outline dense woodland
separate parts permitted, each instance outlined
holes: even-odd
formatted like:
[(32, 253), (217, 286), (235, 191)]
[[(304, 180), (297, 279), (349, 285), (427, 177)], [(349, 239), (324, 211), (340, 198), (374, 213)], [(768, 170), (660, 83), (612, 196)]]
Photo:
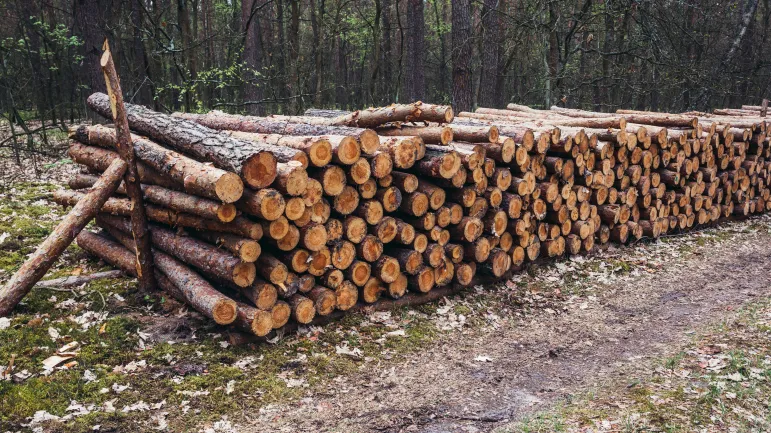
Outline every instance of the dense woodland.
[(88, 114), (84, 102), (89, 93), (105, 88), (98, 61), (105, 36), (112, 44), (127, 100), (163, 111), (203, 111), (211, 109), (257, 114), (298, 113), (312, 106), (348, 109), (414, 100), (453, 104), (457, 113), (477, 106), (502, 107), (510, 101), (543, 108), (553, 104), (604, 111), (626, 108), (677, 111), (756, 103), (768, 92), (771, 76), (770, 54), (771, 4), (768, 0), (658, 0), (61, 0), (0, 0), (0, 112), (19, 127), (23, 118), (43, 119), (48, 125), (64, 126)]

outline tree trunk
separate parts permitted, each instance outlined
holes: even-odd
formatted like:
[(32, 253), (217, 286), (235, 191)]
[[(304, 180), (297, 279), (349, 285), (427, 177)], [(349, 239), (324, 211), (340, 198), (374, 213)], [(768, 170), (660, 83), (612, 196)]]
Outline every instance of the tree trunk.
[(263, 72), (262, 47), (260, 17), (261, 12), (257, 10), (258, 5), (256, 0), (243, 0), (242, 3), (241, 27), (244, 37), (243, 59), (246, 70), (244, 71), (242, 89), (244, 102), (246, 103), (246, 113), (254, 115), (265, 115), (265, 107), (261, 102), (265, 97), (264, 93), (263, 82), (259, 77)]
[(407, 17), (407, 44), (405, 80), (406, 92), (406, 96), (409, 101), (422, 101), (425, 97), (425, 31), (424, 2), (421, 0), (408, 0), (406, 13)]
[(472, 108), (472, 85), (471, 64), (472, 60), (471, 51), (471, 38), (472, 34), (471, 23), (471, 5), (470, 0), (452, 0), (452, 59), (453, 71), (452, 75), (453, 87), (452, 95), (453, 107), (459, 111), (470, 111)]
[(498, 87), (499, 62), (498, 60), (500, 48), (499, 41), (500, 35), (498, 11), (497, 11), (499, 0), (485, 0), (482, 15), (483, 36), (482, 41), (482, 55), (481, 76), (479, 98), (479, 106), (486, 107), (495, 107), (498, 100), (500, 90)]

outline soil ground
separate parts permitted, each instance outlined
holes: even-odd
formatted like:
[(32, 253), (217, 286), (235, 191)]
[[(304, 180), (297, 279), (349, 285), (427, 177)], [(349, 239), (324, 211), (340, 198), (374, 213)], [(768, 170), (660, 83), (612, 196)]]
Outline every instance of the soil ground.
[(376, 362), (361, 373), (323, 391), (308, 396), (300, 403), (274, 407), (249, 422), (250, 431), (271, 431), (420, 432), (484, 432), (499, 429), (536, 412), (553, 407), (589, 390), (627, 386), (653, 368), (656, 361), (676, 353), (692, 340), (694, 334), (727, 319), (745, 304), (761, 301), (771, 296), (771, 234), (754, 232), (739, 234), (692, 255), (687, 260), (665, 259), (652, 254), (646, 260), (663, 262), (659, 273), (650, 269), (624, 281), (611, 281), (594, 296), (579, 304), (568, 302), (560, 314), (549, 308), (524, 320), (504, 322), (501, 326), (476, 328), (458, 335), (447, 335), (430, 347), (396, 363)]

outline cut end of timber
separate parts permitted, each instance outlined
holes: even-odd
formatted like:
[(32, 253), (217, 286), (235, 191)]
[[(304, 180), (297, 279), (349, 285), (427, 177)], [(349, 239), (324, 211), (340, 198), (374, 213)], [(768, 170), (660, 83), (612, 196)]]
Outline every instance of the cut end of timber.
[(380, 139), (376, 131), (369, 129), (365, 129), (359, 136), (359, 142), (362, 152), (368, 155), (374, 155), (378, 149), (380, 144)]
[(405, 295), (408, 285), (408, 278), (400, 272), (396, 279), (388, 285), (388, 293), (391, 298), (396, 299), (400, 298)]
[(287, 169), (286, 176), (281, 181), (282, 185), (285, 189), (287, 194), (294, 196), (301, 196), (307, 188), (308, 180), (308, 175), (306, 170), (301, 166), (294, 164)]
[(240, 199), (243, 193), (244, 189), (243, 181), (241, 179), (237, 174), (231, 172), (227, 172), (215, 182), (215, 195), (224, 203), (233, 203)]
[(240, 263), (234, 267), (232, 278), (234, 283), (241, 287), (246, 287), (252, 284), (256, 276), (256, 266), (252, 263)]
[(312, 321), (316, 314), (316, 310), (313, 302), (309, 299), (304, 297), (299, 297), (302, 298), (294, 302), (293, 316), (297, 322), (303, 324), (307, 324)]
[(220, 325), (227, 325), (233, 323), (237, 316), (237, 305), (235, 301), (227, 299), (223, 299), (216, 302), (213, 308), (212, 316), (216, 323)]
[(332, 159), (332, 150), (330, 141), (324, 138), (320, 138), (312, 143), (308, 151), (311, 164), (317, 167), (322, 167), (330, 163)]
[(355, 163), (353, 163), (349, 169), (349, 173), (352, 180), (358, 185), (364, 184), (371, 176), (371, 170), (369, 161), (363, 158), (359, 158)]
[(285, 216), (290, 220), (295, 221), (302, 217), (306, 209), (305, 200), (300, 197), (292, 197), (286, 201), (286, 206), (284, 212)]
[(440, 135), (440, 140), (441, 144), (446, 145), (450, 143), (453, 139), (453, 131), (451, 127), (442, 127)]
[(283, 216), (279, 216), (275, 220), (268, 222), (268, 234), (272, 239), (279, 240), (283, 238), (288, 234), (289, 230), (289, 223), (287, 219)]
[(277, 174), (277, 161), (275, 156), (269, 152), (260, 152), (251, 156), (244, 162), (242, 170), (242, 176), (248, 185), (256, 189), (265, 188), (272, 184), (276, 178)]
[(344, 311), (348, 310), (354, 306), (358, 300), (358, 289), (351, 281), (344, 281), (335, 289), (336, 305), (337, 309)]
[(236, 207), (232, 204), (222, 204), (217, 210), (217, 216), (219, 220), (226, 223), (234, 220), (237, 215)]
[(488, 137), (489, 141), (495, 143), (499, 142), (498, 141), (500, 136), (498, 127), (492, 124), (489, 128)]
[(242, 261), (249, 263), (255, 262), (261, 254), (261, 247), (259, 243), (255, 241), (251, 240), (244, 240), (239, 249), (239, 256)]
[(423, 293), (427, 293), (434, 287), (435, 283), (435, 279), (433, 270), (431, 267), (423, 266), (418, 272), (416, 280), (417, 280), (417, 286), (415, 287), (419, 292)]
[(286, 266), (281, 263), (279, 263), (274, 266), (269, 275), (269, 279), (271, 283), (276, 284), (282, 284), (286, 281), (288, 274), (288, 270)]
[(349, 165), (357, 161), (361, 156), (361, 148), (358, 142), (352, 136), (345, 136), (340, 142), (337, 148), (337, 158), (342, 164)]
[(355, 261), (351, 267), (351, 278), (353, 283), (358, 286), (362, 286), (366, 283), (370, 276), (371, 270), (370, 265), (365, 262), (361, 261)]
[(255, 304), (259, 309), (264, 310), (270, 310), (277, 301), (277, 290), (275, 286), (266, 284), (262, 286), (258, 296), (255, 300)]
[(326, 245), (327, 239), (327, 233), (325, 227), (319, 224), (310, 227), (305, 230), (303, 242), (306, 248), (311, 251), (318, 251), (322, 249)]
[(256, 310), (251, 325), (251, 329), (254, 334), (261, 337), (269, 334), (273, 328), (273, 323), (272, 316), (271, 312), (259, 310)]
[(475, 273), (473, 267), (467, 263), (461, 263), (456, 266), (455, 278), (459, 285), (464, 286), (464, 287), (470, 285), (473, 279)]
[(416, 235), (412, 244), (415, 251), (421, 253), (425, 252), (428, 246), (428, 239), (426, 235), (421, 233)]
[(440, 176), (446, 179), (451, 179), (457, 172), (460, 168), (461, 162), (461, 158), (454, 152), (449, 152), (442, 156), (440, 161), (439, 172)]
[(371, 163), (371, 170), (372, 176), (379, 179), (383, 178), (387, 176), (392, 172), (393, 168), (393, 161), (391, 157), (388, 153), (382, 152), (377, 154), (372, 158)]
[(335, 166), (329, 166), (324, 172), (321, 183), (325, 194), (333, 197), (339, 195), (343, 190), (346, 184), (346, 176), (344, 171), (341, 167)]
[(291, 309), (287, 303), (282, 301), (279, 301), (271, 308), (272, 324), (273, 329), (277, 329), (285, 325), (289, 320), (291, 313)]

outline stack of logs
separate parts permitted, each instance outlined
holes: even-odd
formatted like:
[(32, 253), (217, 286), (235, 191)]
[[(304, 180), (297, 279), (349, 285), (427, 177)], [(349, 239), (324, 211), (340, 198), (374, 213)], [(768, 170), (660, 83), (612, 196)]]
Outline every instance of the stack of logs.
[[(405, 299), (471, 284), (477, 272), (498, 278), (532, 260), (590, 251), (598, 243), (629, 241), (707, 224), (731, 215), (744, 215), (769, 209), (769, 148), (760, 111), (749, 108), (717, 114), (689, 113), (678, 115), (631, 111), (608, 114), (560, 108), (537, 110), (512, 104), (506, 110), (484, 109), (454, 116), (451, 107), (414, 103), (350, 112), (310, 109), (302, 116), (247, 117), (222, 113), (164, 115), (139, 106), (126, 105), (146, 205), (159, 286), (219, 324), (230, 324), (262, 337), (277, 328), (310, 323), (316, 318), (369, 305), (388, 304), (384, 299)], [(134, 276), (136, 271), (130, 220), (131, 205), (123, 185), (103, 206), (97, 220), (101, 233), (83, 232), (77, 238), (80, 247)], [(75, 205), (117, 156), (115, 130), (102, 125), (74, 127), (69, 155), (84, 168), (54, 199), (62, 205)], [(110, 119), (109, 96), (95, 93), (88, 100), (89, 108)]]

